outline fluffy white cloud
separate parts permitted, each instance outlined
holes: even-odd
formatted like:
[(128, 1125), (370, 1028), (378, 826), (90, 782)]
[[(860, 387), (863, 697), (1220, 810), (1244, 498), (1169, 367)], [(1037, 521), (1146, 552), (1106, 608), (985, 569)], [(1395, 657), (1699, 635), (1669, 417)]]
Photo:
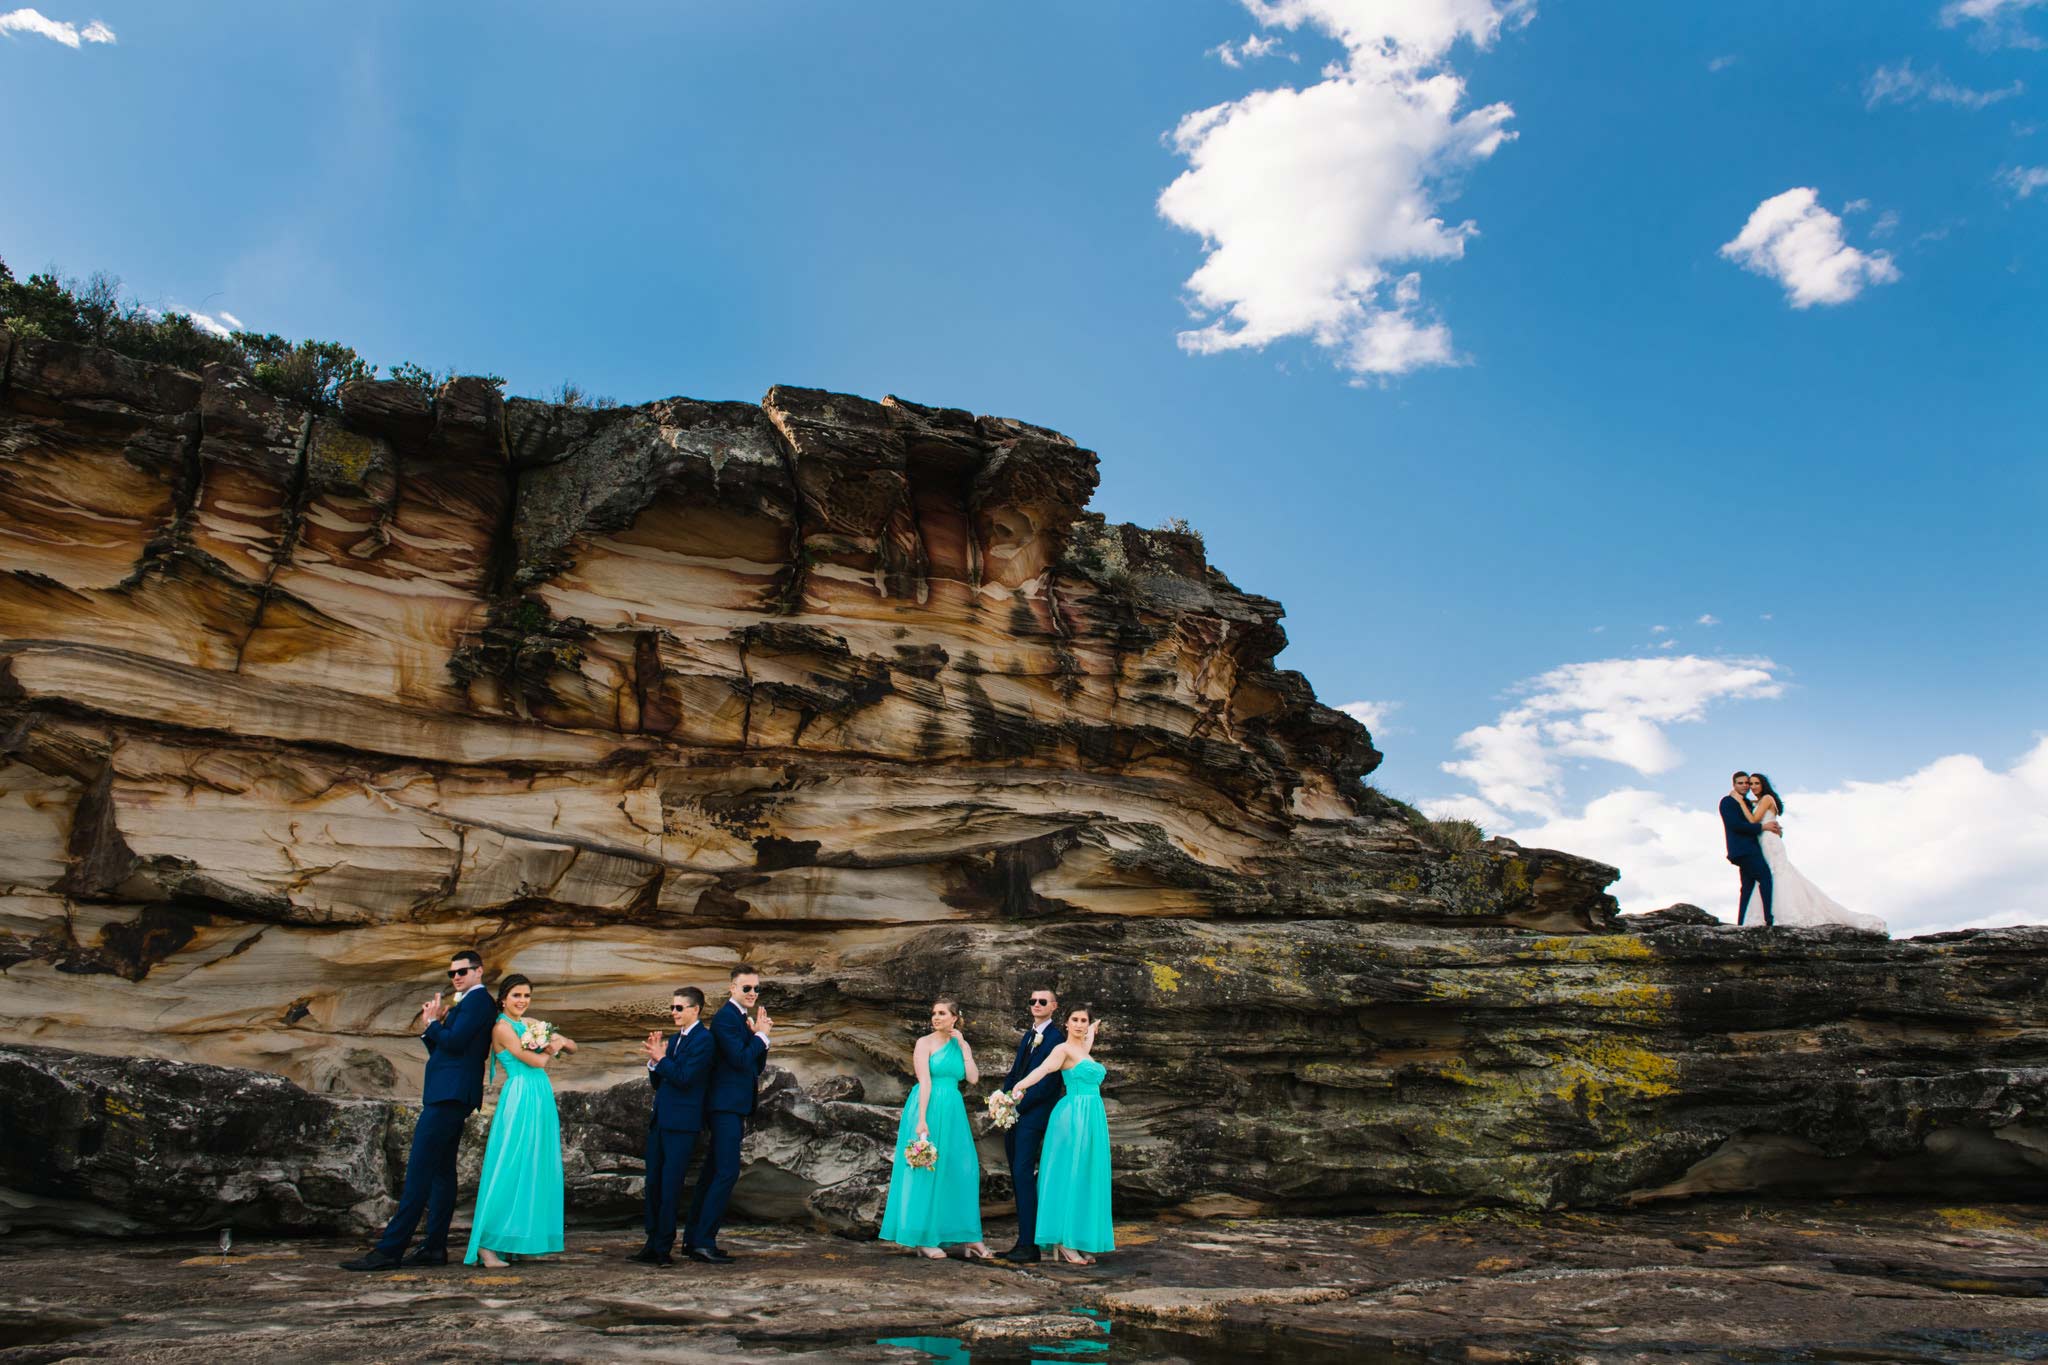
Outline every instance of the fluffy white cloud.
[(1908, 104), (1922, 101), (1979, 109), (2022, 94), (2026, 88), (2020, 80), (1994, 90), (1976, 90), (1954, 84), (1937, 67), (1925, 73), (1914, 71), (1909, 58), (1892, 67), (1879, 66), (1865, 84), (1866, 108), (1874, 110), (1885, 104)]
[(244, 330), (244, 325), (239, 318), (225, 310), (221, 310), (218, 315), (219, 319), (229, 327), (236, 330)]
[[(1617, 763), (1646, 776), (1671, 770), (1683, 757), (1665, 732), (1668, 726), (1702, 720), (1709, 706), (1719, 701), (1777, 697), (1784, 690), (1769, 659), (1715, 659), (1689, 656), (1611, 659), (1565, 665), (1522, 684), (1515, 693), (1523, 698), (1492, 723), (1460, 734), (1455, 746), (1466, 757), (1441, 765), (1443, 771), (1472, 783), (1488, 814), (1481, 816), (1469, 798), (1457, 798), (1459, 815), (1497, 827), (1513, 815), (1558, 818), (1562, 757), (1592, 758)], [(1433, 816), (1451, 807), (1442, 801), (1424, 803)]]
[(2028, 48), (2044, 47), (2042, 39), (2024, 27), (2022, 17), (2026, 11), (2047, 4), (2048, 0), (1951, 0), (1942, 9), (1940, 19), (1943, 27), (1954, 27), (1966, 23), (1975, 23), (1980, 40), (1990, 45), (2004, 45)]
[(221, 315), (223, 320), (217, 320), (212, 316), (197, 311), (190, 315), (195, 326), (202, 331), (221, 339), (229, 339), (232, 328), (224, 323), (226, 315)]
[(1382, 378), (1459, 362), (1449, 329), (1422, 305), (1419, 275), (1398, 265), (1458, 258), (1478, 229), (1472, 222), (1448, 224), (1438, 210), (1448, 179), (1488, 157), (1510, 138), (1511, 108), (1498, 103), (1462, 113), (1466, 85), (1443, 65), (1458, 40), (1488, 47), (1504, 24), (1530, 14), (1528, 0), (1241, 0), (1262, 28), (1291, 31), (1307, 26), (1341, 42), (1347, 55), (1308, 87), (1267, 89), (1184, 117), (1171, 141), (1190, 166), (1161, 193), (1157, 209), (1169, 222), (1203, 237), (1207, 258), (1186, 284), (1200, 325), (1179, 335), (1181, 347), (1198, 355), (1262, 346), (1284, 337), (1308, 337), (1360, 378)]
[(1342, 704), (1338, 709), (1360, 721), (1370, 730), (1377, 732), (1382, 728), (1391, 714), (1402, 706), (1401, 701), (1378, 701), (1362, 700)]
[(30, 34), (44, 37), (74, 49), (80, 48), (81, 43), (111, 44), (117, 41), (114, 32), (100, 20), (91, 21), (82, 30), (71, 22), (52, 20), (33, 8), (20, 8), (0, 15), (0, 34)]
[(1707, 67), (1710, 73), (1718, 73), (1736, 64), (1739, 59), (1736, 55), (1725, 55), (1715, 57), (1709, 60)]
[(1696, 624), (1709, 627), (1721, 625), (1721, 620), (1710, 613), (1700, 615), (1696, 620)]
[(2018, 198), (2027, 198), (2037, 191), (2048, 187), (2048, 166), (2012, 167), (2002, 172), (1999, 178)]
[(1272, 54), (1280, 48), (1280, 41), (1277, 37), (1252, 35), (1235, 45), (1226, 42), (1208, 51), (1208, 55), (1216, 55), (1225, 66), (1238, 69), (1245, 61), (1256, 60)]
[(1762, 201), (1736, 238), (1720, 247), (1720, 255), (1782, 285), (1793, 308), (1802, 310), (1816, 304), (1837, 305), (1855, 298), (1868, 285), (1894, 282), (1901, 277), (1888, 252), (1863, 252), (1844, 243), (1841, 218), (1819, 205), (1815, 189), (1799, 186)]
[[(1850, 781), (1826, 791), (1806, 791), (1774, 775), (1786, 801), (1784, 824), (1787, 851), (1801, 871), (1848, 908), (1881, 915), (1898, 936), (1990, 924), (2048, 922), (2048, 739), (2041, 740), (2004, 772), (1971, 755), (1945, 756), (1906, 776), (1882, 781)], [(1650, 790), (1624, 789), (1599, 797), (1578, 813), (1516, 828), (1481, 821), (1527, 846), (1562, 848), (1615, 865), (1623, 872), (1615, 891), (1625, 910), (1643, 911), (1682, 901), (1703, 906), (1725, 919), (1733, 920), (1738, 879), (1726, 861), (1715, 791), (1682, 803)]]

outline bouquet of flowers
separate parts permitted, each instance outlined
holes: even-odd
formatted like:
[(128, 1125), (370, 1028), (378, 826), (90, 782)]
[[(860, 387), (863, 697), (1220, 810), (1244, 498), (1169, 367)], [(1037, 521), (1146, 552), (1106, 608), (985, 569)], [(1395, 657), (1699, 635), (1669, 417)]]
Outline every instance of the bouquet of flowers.
[(930, 1169), (935, 1166), (938, 1154), (936, 1146), (928, 1139), (920, 1137), (911, 1142), (905, 1149), (905, 1161), (912, 1169)]
[(1015, 1096), (998, 1088), (989, 1094), (986, 1103), (988, 1117), (993, 1127), (1005, 1130), (1014, 1127), (1018, 1120), (1018, 1107)]
[(521, 1045), (527, 1050), (544, 1051), (555, 1037), (555, 1027), (546, 1021), (528, 1017), (523, 1021), (524, 1027)]

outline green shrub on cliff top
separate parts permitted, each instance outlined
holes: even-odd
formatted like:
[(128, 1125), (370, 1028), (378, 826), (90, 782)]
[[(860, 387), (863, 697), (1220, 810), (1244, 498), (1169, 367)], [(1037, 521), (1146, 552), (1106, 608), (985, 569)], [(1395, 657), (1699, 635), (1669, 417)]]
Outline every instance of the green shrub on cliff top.
[[(196, 371), (209, 363), (224, 363), (241, 370), (268, 391), (314, 407), (333, 407), (344, 384), (375, 377), (378, 368), (339, 342), (288, 339), (277, 335), (238, 331), (225, 335), (203, 328), (188, 312), (160, 311), (123, 296), (119, 279), (98, 271), (83, 282), (42, 271), (21, 282), (0, 259), (0, 323), (21, 336), (104, 347), (134, 358)], [(409, 363), (393, 367), (392, 378), (414, 384), (430, 396), (454, 371), (438, 377), (428, 368)], [(502, 377), (484, 376), (488, 381), (503, 386)]]

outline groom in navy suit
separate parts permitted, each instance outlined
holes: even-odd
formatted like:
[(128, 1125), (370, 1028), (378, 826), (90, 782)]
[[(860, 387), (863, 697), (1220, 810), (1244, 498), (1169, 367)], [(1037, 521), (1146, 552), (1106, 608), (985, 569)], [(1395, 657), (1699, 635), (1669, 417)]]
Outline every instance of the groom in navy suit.
[[(420, 1036), (429, 1053), (424, 1080), (422, 1112), (415, 1129), (399, 1206), (374, 1249), (364, 1256), (341, 1264), (345, 1270), (370, 1271), (400, 1266), (436, 1266), (448, 1264), (447, 1241), (456, 1199), (458, 1149), (468, 1115), (481, 1107), (484, 1075), (497, 1008), (490, 992), (482, 986), (483, 962), (476, 950), (465, 950), (452, 957), (447, 974), (455, 999), (445, 1008), (438, 992), (420, 1012), (426, 1026)], [(405, 1250), (424, 1212), (427, 1224), (419, 1246), (408, 1255)]]
[(1749, 818), (1750, 809), (1746, 802), (1748, 773), (1739, 771), (1732, 775), (1732, 791), (1719, 802), (1719, 811), (1724, 827), (1728, 861), (1738, 868), (1741, 877), (1737, 925), (1743, 924), (1753, 890), (1760, 894), (1764, 925), (1773, 927), (1773, 876), (1758, 839), (1763, 832), (1781, 833), (1776, 821), (1754, 822)]
[(752, 966), (741, 964), (732, 968), (730, 998), (710, 1022), (713, 1047), (707, 1103), (710, 1148), (693, 1202), (684, 1242), (687, 1255), (694, 1261), (722, 1264), (734, 1259), (717, 1246), (717, 1235), (738, 1177), (745, 1120), (755, 1109), (758, 1077), (765, 1068), (772, 1021), (765, 1009), (756, 1008), (761, 988), (759, 974)]
[(672, 992), (671, 1017), (680, 1031), (664, 1042), (661, 1033), (650, 1033), (643, 1047), (653, 1099), (645, 1152), (646, 1245), (627, 1259), (659, 1266), (671, 1265), (681, 1198), (690, 1161), (705, 1119), (705, 1109), (715, 1047), (711, 1031), (699, 1022), (705, 1000), (702, 990), (684, 986)]
[[(1005, 1146), (1015, 1191), (1019, 1227), (1016, 1245), (1000, 1255), (1013, 1263), (1037, 1263), (1042, 1257), (1036, 1242), (1037, 1170), (1052, 1108), (1064, 1093), (1064, 1079), (1055, 1073), (1029, 1088), (1019, 1105), (1017, 1121), (1005, 1134)], [(1002, 1089), (1010, 1091), (1036, 1068), (1064, 1038), (1064, 1031), (1052, 1026), (1059, 999), (1048, 984), (1032, 990), (1029, 1001), (1032, 1024), (1019, 1043), (1013, 1064), (1004, 1080)]]

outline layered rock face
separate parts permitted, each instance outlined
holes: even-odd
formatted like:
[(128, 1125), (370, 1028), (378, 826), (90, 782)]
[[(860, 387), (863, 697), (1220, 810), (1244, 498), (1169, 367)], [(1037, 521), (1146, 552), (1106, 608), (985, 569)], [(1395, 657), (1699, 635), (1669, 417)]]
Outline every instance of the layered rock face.
[[(1232, 586), (1190, 536), (1109, 525), (1087, 512), (1096, 457), (1048, 429), (946, 409), (778, 387), (757, 405), (677, 399), (604, 413), (503, 399), (486, 383), (352, 385), (337, 413), (296, 408), (223, 367), (195, 375), (0, 331), (0, 1041), (268, 1070), (323, 1096), (410, 1097), (424, 1058), (409, 1025), (457, 947), (537, 981), (536, 1010), (586, 1045), (557, 1083), (596, 1090), (634, 1076), (629, 1041), (659, 1025), (672, 986), (722, 987), (732, 962), (756, 963), (769, 981), (778, 1064), (812, 1090), (849, 1076), (883, 1107), (906, 1089), (908, 1051), (932, 994), (959, 995), (987, 1066), (1006, 1060), (1034, 976), (1103, 1008), (1121, 1192), (1132, 1200), (1219, 1208), (1480, 1198), (1553, 1203), (1655, 1189), (1745, 1133), (1813, 1145), (1814, 1159), (1901, 1159), (1951, 1129), (2005, 1145), (2043, 1059), (2042, 938), (2012, 931), (1914, 945), (1786, 935), (1767, 948), (1703, 927), (1620, 933), (1602, 865), (1497, 841), (1459, 852), (1360, 781), (1379, 760), (1364, 729), (1278, 668), (1280, 606)], [(852, 1208), (855, 1167), (798, 1143), (762, 1155), (754, 1186)], [(1726, 1158), (1719, 1170), (1783, 1170), (1798, 1147)]]

